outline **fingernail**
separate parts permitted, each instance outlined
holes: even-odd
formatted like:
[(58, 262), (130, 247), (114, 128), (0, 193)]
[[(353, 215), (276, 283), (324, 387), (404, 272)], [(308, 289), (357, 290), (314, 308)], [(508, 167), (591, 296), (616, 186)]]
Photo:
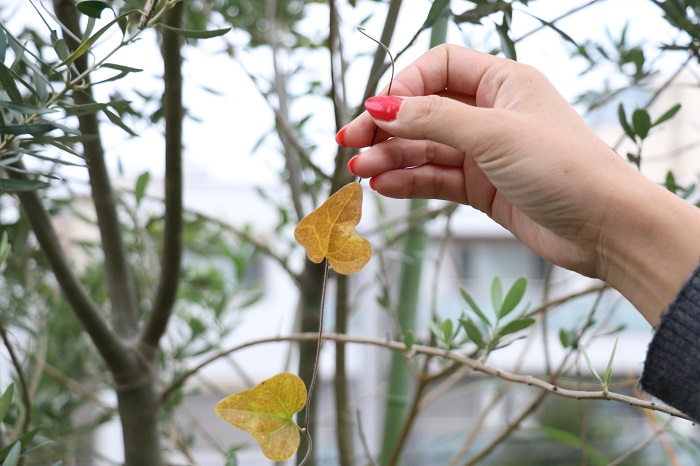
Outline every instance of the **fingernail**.
[(359, 156), (359, 154), (357, 154), (350, 159), (347, 165), (349, 172), (354, 175), (357, 176), (357, 175), (354, 169), (354, 165), (356, 161)]
[(396, 96), (376, 96), (370, 98), (365, 101), (365, 107), (371, 116), (377, 119), (385, 121), (392, 121), (396, 119), (396, 116), (404, 101), (404, 98)]
[(347, 126), (347, 125), (340, 129), (336, 135), (335, 139), (338, 145), (345, 147), (345, 134)]
[(369, 185), (372, 190), (376, 191), (376, 189), (374, 185), (375, 183), (375, 179), (374, 177), (369, 179)]

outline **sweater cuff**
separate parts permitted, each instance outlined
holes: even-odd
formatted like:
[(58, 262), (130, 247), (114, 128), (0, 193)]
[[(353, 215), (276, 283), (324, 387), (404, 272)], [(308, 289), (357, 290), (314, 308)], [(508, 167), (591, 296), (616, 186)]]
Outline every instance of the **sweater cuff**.
[(649, 346), (640, 384), (644, 391), (683, 412), (696, 421), (700, 420), (700, 266), (698, 266), (683, 286), (681, 290), (662, 317)]

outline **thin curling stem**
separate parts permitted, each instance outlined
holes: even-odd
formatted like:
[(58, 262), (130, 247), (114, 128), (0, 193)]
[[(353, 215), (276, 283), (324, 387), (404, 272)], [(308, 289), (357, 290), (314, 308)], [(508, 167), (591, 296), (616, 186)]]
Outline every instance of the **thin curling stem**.
[[(367, 34), (365, 28), (361, 27), (358, 27), (357, 30), (366, 37), (376, 43), (383, 48), (386, 52), (390, 59), (391, 65), (391, 72), (390, 79), (387, 91), (387, 95), (391, 95), (391, 90), (394, 78), (395, 67), (394, 60), (393, 56), (387, 46), (380, 41)], [(378, 132), (379, 127), (375, 127), (370, 147), (374, 146)]]

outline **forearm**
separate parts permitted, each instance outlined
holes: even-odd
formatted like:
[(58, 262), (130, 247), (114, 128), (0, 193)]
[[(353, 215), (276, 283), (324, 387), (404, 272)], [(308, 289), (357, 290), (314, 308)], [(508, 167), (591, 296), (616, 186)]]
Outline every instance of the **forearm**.
[(640, 176), (637, 180), (620, 180), (619, 185), (625, 189), (616, 189), (616, 208), (609, 213), (604, 235), (601, 239), (598, 266), (598, 275), (616, 289), (634, 305), (652, 326), (656, 327), (661, 316), (698, 264), (700, 253), (700, 210), (647, 179)]

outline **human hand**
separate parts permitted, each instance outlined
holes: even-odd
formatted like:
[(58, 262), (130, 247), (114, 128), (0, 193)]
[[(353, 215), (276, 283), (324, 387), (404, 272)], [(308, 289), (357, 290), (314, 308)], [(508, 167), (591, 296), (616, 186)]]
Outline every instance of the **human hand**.
[[(380, 128), (376, 145), (350, 160), (349, 168), (355, 175), (370, 179), (370, 186), (382, 195), (398, 198), (436, 198), (467, 204), (484, 212), (511, 232), (534, 252), (553, 263), (587, 275), (607, 280), (635, 303), (634, 288), (641, 284), (628, 276), (654, 260), (650, 255), (639, 257), (629, 249), (653, 247), (664, 232), (656, 231), (655, 223), (678, 209), (688, 213), (676, 198), (641, 175), (603, 143), (541, 73), (528, 66), (456, 46), (447, 45), (433, 48), (395, 77), (391, 95), (372, 98), (365, 103), (368, 110), (341, 130), (335, 138), (340, 145), (357, 148), (370, 146), (376, 126)], [(675, 278), (665, 286), (671, 291), (659, 293), (663, 301), (680, 286)], [(684, 260), (676, 275), (685, 278), (691, 269)], [(649, 233), (631, 241), (629, 237), (637, 228)]]

